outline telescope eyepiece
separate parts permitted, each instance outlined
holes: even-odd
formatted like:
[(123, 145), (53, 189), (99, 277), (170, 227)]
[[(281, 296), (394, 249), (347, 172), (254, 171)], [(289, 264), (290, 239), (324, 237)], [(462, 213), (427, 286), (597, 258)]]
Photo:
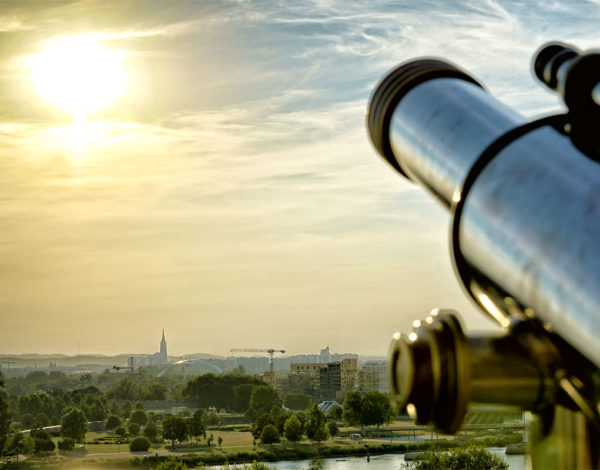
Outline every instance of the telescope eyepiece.
[(549, 43), (541, 48), (536, 55), (533, 66), (536, 77), (543, 83), (553, 90), (558, 90), (560, 82), (558, 75), (560, 67), (568, 61), (576, 58), (580, 56), (578, 51), (570, 46), (560, 43)]

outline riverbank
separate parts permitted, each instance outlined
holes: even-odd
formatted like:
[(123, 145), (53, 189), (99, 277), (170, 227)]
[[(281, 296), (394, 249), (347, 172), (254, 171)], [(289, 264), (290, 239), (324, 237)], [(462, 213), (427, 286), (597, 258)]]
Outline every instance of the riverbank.
[(190, 467), (205, 465), (241, 464), (256, 461), (273, 462), (280, 461), (305, 460), (315, 458), (335, 458), (369, 456), (420, 451), (434, 448), (442, 450), (473, 445), (488, 447), (502, 447), (520, 440), (519, 436), (504, 436), (498, 437), (490, 436), (477, 439), (439, 439), (430, 441), (410, 442), (386, 442), (371, 440), (358, 443), (344, 439), (330, 440), (319, 445), (310, 443), (295, 443), (287, 442), (271, 445), (258, 445), (249, 450), (235, 450), (212, 448), (208, 451), (205, 447), (195, 448), (176, 449), (172, 451), (128, 453), (103, 455), (99, 454), (88, 455), (57, 455), (45, 458), (34, 457), (20, 462), (9, 463), (3, 468), (12, 469), (25, 469), (79, 467), (84, 463), (86, 467), (97, 466), (152, 468), (160, 462), (171, 460), (183, 462)]

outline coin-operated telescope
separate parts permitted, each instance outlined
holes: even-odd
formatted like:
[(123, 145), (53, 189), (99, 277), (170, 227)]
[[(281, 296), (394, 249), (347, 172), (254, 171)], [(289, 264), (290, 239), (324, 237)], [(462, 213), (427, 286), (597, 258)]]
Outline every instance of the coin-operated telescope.
[(458, 430), (470, 404), (512, 405), (530, 412), (530, 448), (534, 468), (599, 468), (600, 457), (600, 53), (582, 52), (561, 44), (548, 44), (537, 53), (534, 62), (535, 75), (546, 85), (562, 95), (568, 112), (530, 122), (491, 96), (474, 78), (450, 63), (431, 59), (414, 60), (397, 67), (380, 82), (370, 99), (367, 123), (372, 144), (397, 172), (422, 186), (451, 213), (451, 254), (458, 278), (477, 305), (503, 328), (497, 335), (466, 334), (456, 314), (450, 310), (434, 310), (429, 316), (415, 321), (412, 333), (394, 335), (390, 355), (390, 391), (400, 407), (407, 410), (419, 424), (431, 424), (449, 434)]

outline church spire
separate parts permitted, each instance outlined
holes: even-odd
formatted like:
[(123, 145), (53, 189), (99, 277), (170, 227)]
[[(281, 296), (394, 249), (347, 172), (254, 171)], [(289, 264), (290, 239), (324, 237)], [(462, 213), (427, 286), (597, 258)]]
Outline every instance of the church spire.
[(167, 348), (167, 344), (165, 339), (164, 328), (162, 331), (162, 338), (160, 344), (160, 353), (163, 363), (167, 363), (168, 361)]

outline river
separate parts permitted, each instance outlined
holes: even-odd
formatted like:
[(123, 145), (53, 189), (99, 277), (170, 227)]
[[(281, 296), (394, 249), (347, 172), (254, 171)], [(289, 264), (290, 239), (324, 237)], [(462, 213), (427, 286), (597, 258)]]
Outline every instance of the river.
[[(323, 460), (324, 464), (323, 470), (400, 470), (401, 465), (405, 463), (404, 454), (386, 454), (371, 456), (369, 463), (366, 457), (329, 458)], [(526, 470), (526, 455), (505, 455), (505, 448), (487, 448), (508, 462), (510, 470)], [(271, 470), (307, 470), (309, 466), (310, 460), (296, 460), (292, 461), (264, 462)], [(82, 465), (81, 467), (74, 467), (74, 470), (98, 470), (99, 467)], [(222, 466), (210, 466), (209, 470), (227, 470), (228, 467)], [(121, 470), (120, 467), (111, 465), (110, 470)], [(127, 470), (132, 467), (123, 467), (123, 470)]]
[[(323, 470), (399, 470), (405, 462), (403, 454), (385, 454), (372, 456), (369, 463), (366, 457), (356, 457), (334, 458), (324, 459), (324, 465)], [(505, 448), (487, 448), (508, 462), (510, 470), (526, 470), (526, 455), (505, 455)], [(310, 460), (303, 460), (299, 461), (291, 461), (267, 462), (266, 465), (271, 468), (277, 468), (277, 470), (307, 470), (309, 465)]]

